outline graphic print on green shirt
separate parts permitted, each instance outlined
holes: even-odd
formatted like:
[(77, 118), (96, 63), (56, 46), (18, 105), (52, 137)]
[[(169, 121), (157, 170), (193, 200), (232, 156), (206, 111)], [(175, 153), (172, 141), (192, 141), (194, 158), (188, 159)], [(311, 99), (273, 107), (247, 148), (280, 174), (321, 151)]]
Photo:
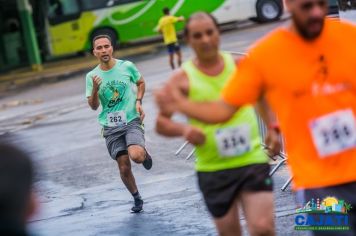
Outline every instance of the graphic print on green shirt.
[(116, 60), (114, 67), (107, 71), (101, 70), (99, 66), (95, 68), (86, 75), (86, 97), (90, 97), (92, 93), (93, 85), (92, 79), (95, 75), (101, 78), (102, 82), (99, 89), (98, 94), (102, 110), (98, 117), (99, 123), (103, 126), (115, 127), (118, 126), (123, 125), (140, 116), (136, 110), (136, 83), (141, 77), (141, 75), (134, 64), (130, 61)]

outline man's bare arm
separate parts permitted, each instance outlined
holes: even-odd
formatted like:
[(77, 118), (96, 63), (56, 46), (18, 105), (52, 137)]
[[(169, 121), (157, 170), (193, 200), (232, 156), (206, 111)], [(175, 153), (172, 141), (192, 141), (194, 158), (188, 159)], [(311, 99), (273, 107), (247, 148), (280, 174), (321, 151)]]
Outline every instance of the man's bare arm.
[(98, 93), (101, 82), (102, 81), (100, 77), (96, 76), (92, 77), (93, 83), (92, 93), (90, 97), (88, 97), (88, 103), (92, 110), (97, 110), (100, 104)]
[[(161, 108), (159, 114), (156, 121), (156, 129), (157, 133), (170, 137), (184, 136), (184, 129), (188, 126), (185, 124), (179, 123), (172, 120), (173, 111), (168, 111), (162, 107)], [(179, 69), (173, 73), (170, 78), (168, 82), (161, 90), (163, 90), (167, 89), (167, 87), (173, 86), (184, 94), (186, 94), (182, 96), (186, 96), (187, 93), (188, 95), (189, 86), (189, 82), (187, 77), (183, 70)]]
[(94, 91), (93, 89), (92, 95), (89, 97), (88, 98), (88, 103), (92, 110), (97, 110), (100, 104), (98, 95), (98, 91)]
[(257, 103), (256, 102), (255, 108), (267, 127), (267, 133), (265, 136), (265, 147), (267, 150), (267, 154), (272, 158), (280, 153), (281, 149), (282, 149), (282, 145), (280, 137), (280, 133), (279, 129), (277, 125), (277, 118), (269, 106), (263, 95), (262, 95)]
[(184, 135), (184, 129), (185, 129), (187, 125), (173, 121), (171, 118), (172, 117), (167, 117), (167, 116), (161, 113), (159, 113), (159, 114), (156, 121), (156, 132), (159, 134), (169, 137), (179, 137)]
[(137, 99), (142, 99), (144, 95), (145, 91), (145, 82), (142, 76), (137, 82), (136, 84), (137, 86)]
[(178, 111), (194, 119), (200, 120), (201, 122), (213, 124), (227, 122), (234, 114), (239, 108), (230, 105), (221, 100), (212, 102), (191, 102), (186, 99), (182, 99), (177, 103), (177, 107)]
[(267, 102), (263, 96), (257, 101), (256, 105), (255, 103), (255, 108), (257, 112), (262, 119), (266, 126), (273, 124), (277, 122), (277, 119), (275, 115), (272, 111), (267, 103)]

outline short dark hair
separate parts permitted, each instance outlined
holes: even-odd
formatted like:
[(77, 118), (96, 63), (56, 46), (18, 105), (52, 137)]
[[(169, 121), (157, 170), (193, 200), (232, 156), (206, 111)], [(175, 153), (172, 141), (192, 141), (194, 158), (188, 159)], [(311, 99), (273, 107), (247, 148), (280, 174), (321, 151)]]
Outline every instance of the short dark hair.
[(20, 149), (9, 143), (9, 141), (1, 137), (0, 138), (0, 209), (0, 220), (19, 223), (25, 222), (27, 208), (30, 201), (31, 196), (34, 172), (34, 168), (30, 156)]
[(112, 47), (113, 45), (112, 40), (110, 36), (105, 34), (100, 34), (102, 35), (98, 35), (93, 38), (92, 43), (92, 47), (94, 50), (94, 47), (96, 40), (103, 38), (105, 38), (109, 40)]
[(165, 15), (171, 14), (170, 13), (170, 9), (168, 7), (164, 7), (166, 8), (162, 8), (164, 9), (162, 10)]
[(214, 16), (206, 12), (199, 11), (201, 12), (197, 12), (190, 16), (186, 22), (184, 29), (184, 37), (187, 38), (189, 33), (189, 25), (192, 20), (199, 19), (206, 17), (210, 18), (213, 22), (217, 29), (219, 30), (219, 27), (218, 22)]

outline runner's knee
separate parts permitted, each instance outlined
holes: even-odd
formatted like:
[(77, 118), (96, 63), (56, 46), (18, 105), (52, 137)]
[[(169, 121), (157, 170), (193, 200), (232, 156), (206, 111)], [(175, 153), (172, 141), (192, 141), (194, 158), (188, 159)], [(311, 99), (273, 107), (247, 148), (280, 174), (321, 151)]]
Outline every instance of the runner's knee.
[(254, 219), (252, 222), (249, 222), (250, 227), (250, 234), (253, 236), (267, 236), (274, 235), (274, 224), (273, 219), (269, 219), (268, 217), (262, 217)]
[(140, 147), (141, 148), (136, 148), (129, 150), (129, 155), (132, 161), (134, 161), (136, 163), (142, 163), (144, 161), (145, 157), (145, 151), (144, 149)]

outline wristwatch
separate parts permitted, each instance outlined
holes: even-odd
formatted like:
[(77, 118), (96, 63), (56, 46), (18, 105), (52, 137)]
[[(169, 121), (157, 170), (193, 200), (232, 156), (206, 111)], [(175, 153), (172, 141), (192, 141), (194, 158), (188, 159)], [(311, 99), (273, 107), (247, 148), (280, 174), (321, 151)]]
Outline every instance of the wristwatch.
[(136, 103), (138, 100), (142, 106), (142, 99), (138, 99), (140, 98), (136, 99)]

